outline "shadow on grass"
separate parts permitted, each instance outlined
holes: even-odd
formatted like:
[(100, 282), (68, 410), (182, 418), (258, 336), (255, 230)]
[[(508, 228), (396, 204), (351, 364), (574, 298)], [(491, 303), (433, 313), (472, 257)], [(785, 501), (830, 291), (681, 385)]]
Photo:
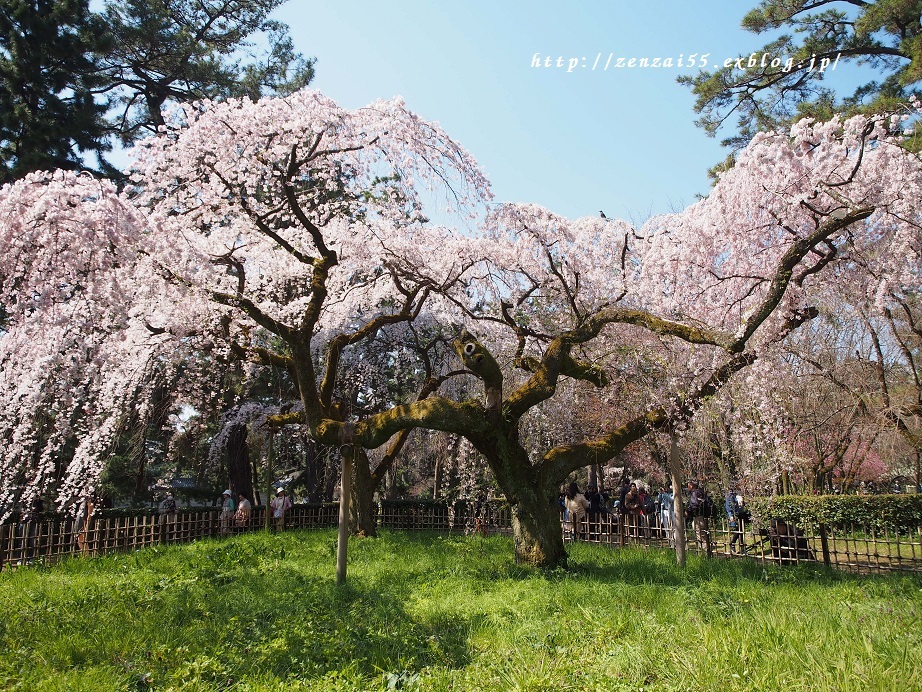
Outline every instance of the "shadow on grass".
[[(436, 579), (447, 571), (458, 572), (469, 578), (527, 580), (538, 576), (551, 579), (587, 578), (600, 581), (671, 586), (686, 586), (716, 580), (729, 584), (758, 583), (765, 584), (782, 583), (829, 584), (861, 582), (888, 581), (895, 576), (917, 583), (922, 583), (922, 575), (910, 573), (896, 575), (858, 574), (826, 567), (819, 563), (806, 562), (796, 565), (780, 566), (747, 558), (725, 559), (718, 557), (709, 559), (696, 554), (689, 554), (684, 569), (676, 565), (675, 551), (661, 548), (616, 548), (584, 543), (568, 544), (568, 569), (540, 570), (515, 563), (511, 537), (497, 535), (486, 537), (442, 534), (431, 532), (391, 532), (383, 530), (380, 543), (383, 550), (373, 553), (376, 560), (398, 545), (411, 551), (425, 551), (434, 561), (426, 564), (426, 573), (417, 576), (396, 566), (393, 571), (402, 573), (404, 579)], [(381, 593), (388, 591), (388, 580), (393, 577), (389, 569), (375, 582)], [(363, 539), (369, 544), (375, 544), (378, 539)]]
[[(349, 582), (343, 587), (334, 586), (335, 537), (332, 532), (307, 531), (242, 536), (222, 541), (206, 541), (63, 565), (9, 576), (1, 641), (19, 658), (0, 665), (0, 678), (41, 682), (54, 670), (115, 666), (123, 676), (212, 688), (229, 680), (316, 680), (342, 670), (365, 678), (394, 681), (426, 668), (463, 669), (477, 656), (470, 641), (492, 614), (440, 607), (456, 590), (489, 590), (500, 580), (525, 582), (573, 581), (676, 587), (705, 620), (718, 619), (749, 607), (744, 587), (785, 583), (827, 585), (856, 580), (865, 590), (884, 587), (884, 578), (834, 572), (811, 566), (780, 568), (742, 560), (707, 560), (691, 555), (686, 569), (676, 567), (674, 554), (666, 550), (617, 549), (581, 544), (570, 546), (570, 570), (540, 571), (515, 564), (511, 539), (502, 536), (474, 537), (382, 531), (381, 538), (351, 541)], [(905, 590), (918, 589), (920, 580), (905, 580)], [(532, 609), (542, 611), (548, 599), (540, 600)]]
[[(329, 536), (292, 534), (284, 536), (248, 536), (87, 560), (7, 578), (25, 586), (5, 608), (2, 644), (20, 653), (18, 660), (0, 661), (0, 678), (41, 686), (54, 670), (72, 670), (75, 679), (98, 667), (112, 671), (112, 689), (125, 687), (115, 680), (135, 679), (139, 689), (147, 689), (149, 679), (162, 684), (214, 689), (234, 680), (262, 680), (271, 685), (294, 679), (315, 680), (340, 671), (367, 678), (399, 680), (401, 675), (427, 667), (458, 669), (470, 664), (468, 638), (478, 619), (444, 613), (429, 619), (409, 612), (400, 580), (383, 589), (377, 582), (358, 576), (343, 587), (335, 587)], [(399, 551), (407, 545), (398, 540), (396, 546), (368, 545), (372, 553)], [(424, 554), (423, 546), (411, 549)]]
[(708, 580), (717, 579), (728, 582), (826, 581), (832, 583), (850, 579), (853, 575), (825, 568), (821, 565), (805, 564), (781, 567), (763, 564), (754, 560), (707, 558), (693, 554), (688, 556), (686, 566), (682, 568), (677, 565), (674, 551), (663, 549), (628, 548), (622, 549), (579, 545), (570, 552), (569, 569), (574, 574), (600, 580), (676, 586), (695, 584)]
[[(462, 668), (470, 663), (468, 636), (474, 623), (468, 618), (444, 615), (433, 621), (415, 616), (406, 608), (406, 581), (395, 579), (385, 582), (361, 574), (358, 567), (345, 585), (337, 588), (331, 576), (335, 563), (329, 537), (291, 533), (283, 537), (248, 537), (210, 547), (184, 572), (186, 581), (195, 580), (192, 587), (178, 590), (176, 601), (163, 607), (164, 614), (172, 613), (176, 627), (190, 615), (230, 625), (226, 628), (213, 629), (200, 645), (198, 660), (217, 659), (222, 664), (216, 668), (234, 678), (271, 675), (281, 679), (316, 679), (340, 670), (371, 678), (389, 674), (397, 676), (426, 667)], [(387, 548), (368, 539), (364, 546), (354, 543), (356, 557), (367, 551), (371, 564), (378, 564)], [(180, 670), (180, 676), (189, 675), (210, 681), (196, 670), (167, 660), (162, 675)]]
[(318, 660), (324, 660), (327, 670), (341, 669), (347, 664), (360, 673), (369, 676), (415, 670), (430, 666), (451, 669), (463, 668), (471, 662), (468, 640), (477, 618), (441, 613), (435, 619), (412, 615), (406, 608), (406, 594), (397, 583), (392, 588), (381, 589), (378, 584), (350, 583), (342, 587), (327, 588), (331, 611), (317, 623), (331, 635), (327, 644), (320, 644), (321, 654)]

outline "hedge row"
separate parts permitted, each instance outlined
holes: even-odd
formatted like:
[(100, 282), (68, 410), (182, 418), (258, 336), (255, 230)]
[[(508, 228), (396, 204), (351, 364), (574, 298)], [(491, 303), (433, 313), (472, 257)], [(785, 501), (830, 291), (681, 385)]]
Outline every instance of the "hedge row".
[(922, 494), (889, 494), (878, 495), (774, 496), (747, 500), (748, 508), (759, 525), (767, 525), (770, 519), (779, 518), (800, 526), (815, 526), (822, 523), (834, 530), (848, 530), (861, 528), (877, 531), (906, 532), (914, 531), (922, 527)]

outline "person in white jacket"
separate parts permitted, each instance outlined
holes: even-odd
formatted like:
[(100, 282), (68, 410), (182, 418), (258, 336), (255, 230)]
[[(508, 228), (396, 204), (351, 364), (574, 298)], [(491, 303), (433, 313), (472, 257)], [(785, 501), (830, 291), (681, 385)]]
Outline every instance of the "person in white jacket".
[(284, 488), (278, 488), (276, 497), (271, 500), (270, 505), (270, 510), (272, 513), (273, 522), (278, 530), (284, 529), (285, 517), (292, 504), (292, 500), (288, 497)]
[(580, 492), (576, 483), (570, 483), (565, 493), (565, 506), (568, 511), (571, 535), (575, 541), (584, 532), (584, 521), (589, 505), (589, 503), (585, 496)]
[(252, 510), (252, 506), (249, 500), (243, 493), (239, 493), (238, 496), (239, 501), (235, 515), (235, 522), (238, 528), (248, 528)]

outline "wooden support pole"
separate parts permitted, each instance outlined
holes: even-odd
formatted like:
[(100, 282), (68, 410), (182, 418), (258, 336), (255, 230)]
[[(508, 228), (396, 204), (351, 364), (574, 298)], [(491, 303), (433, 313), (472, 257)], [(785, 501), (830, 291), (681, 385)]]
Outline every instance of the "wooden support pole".
[(350, 506), (351, 492), (351, 481), (353, 448), (351, 444), (344, 444), (341, 448), (342, 467), (339, 514), (336, 580), (336, 585), (343, 585), (346, 580)]
[(668, 464), (674, 497), (674, 509), (675, 519), (674, 523), (676, 559), (679, 566), (686, 566), (686, 532), (685, 521), (681, 464), (677, 433), (673, 431), (670, 437), (670, 451)]

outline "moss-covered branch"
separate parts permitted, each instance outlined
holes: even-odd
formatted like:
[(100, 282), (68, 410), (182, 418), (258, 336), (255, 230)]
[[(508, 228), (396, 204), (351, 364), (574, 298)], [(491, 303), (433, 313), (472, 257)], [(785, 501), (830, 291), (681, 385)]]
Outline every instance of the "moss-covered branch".
[(641, 439), (652, 431), (663, 428), (670, 420), (665, 408), (657, 407), (619, 426), (604, 436), (578, 444), (557, 446), (546, 452), (540, 465), (542, 474), (553, 484), (560, 484), (574, 470), (592, 464), (603, 464), (613, 458), (631, 443)]
[(534, 375), (507, 398), (504, 407), (504, 412), (508, 420), (516, 420), (531, 408), (554, 395), (560, 375), (575, 379), (587, 381), (598, 387), (604, 387), (610, 382), (604, 370), (599, 366), (574, 359), (570, 353), (570, 345), (563, 338), (557, 338), (549, 345), (543, 358), (526, 357), (520, 358), (518, 365)]
[[(355, 442), (365, 448), (372, 449), (381, 446), (392, 436), (401, 431), (421, 427), (472, 437), (483, 436), (488, 427), (485, 409), (477, 402), (467, 401), (459, 403), (447, 398), (431, 396), (422, 400), (398, 406), (355, 423)], [(322, 419), (313, 428), (316, 439), (322, 443), (336, 445), (340, 444), (342, 427), (346, 424), (330, 419)]]
[[(372, 482), (377, 486), (384, 474), (393, 464), (405, 445), (412, 430), (408, 428), (400, 431), (393, 439), (384, 456), (375, 468), (371, 475)], [(439, 377), (428, 377), (416, 398), (417, 402), (425, 399), (438, 390), (442, 383), (448, 379), (459, 374), (464, 374), (463, 371), (453, 371)]]
[(281, 414), (277, 414), (266, 418), (266, 424), (272, 429), (278, 429), (288, 425), (294, 425), (303, 424), (305, 421), (304, 416), (302, 411), (298, 411)]
[[(569, 354), (564, 354), (559, 374), (577, 380), (587, 381), (600, 388), (608, 385), (610, 381), (607, 374), (601, 366), (572, 358)], [(541, 368), (541, 361), (535, 357), (521, 357), (517, 363), (520, 368), (528, 372), (535, 373)]]
[(548, 399), (555, 393), (563, 362), (569, 357), (570, 346), (563, 338), (558, 337), (549, 344), (541, 360), (529, 360), (533, 374), (526, 382), (512, 393), (504, 403), (503, 408), (506, 418), (510, 420), (517, 420), (531, 408)]
[(499, 365), (487, 349), (471, 334), (465, 330), (452, 343), (454, 350), (467, 368), (483, 381), (485, 390), (486, 409), (498, 412), (502, 399), (503, 376)]
[(662, 318), (643, 310), (620, 308), (609, 308), (588, 319), (585, 324), (575, 331), (570, 338), (576, 343), (585, 343), (598, 335), (604, 326), (615, 323), (630, 324), (643, 327), (649, 331), (660, 335), (676, 337), (690, 343), (718, 346), (728, 351), (734, 336), (728, 332), (696, 326)]

